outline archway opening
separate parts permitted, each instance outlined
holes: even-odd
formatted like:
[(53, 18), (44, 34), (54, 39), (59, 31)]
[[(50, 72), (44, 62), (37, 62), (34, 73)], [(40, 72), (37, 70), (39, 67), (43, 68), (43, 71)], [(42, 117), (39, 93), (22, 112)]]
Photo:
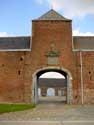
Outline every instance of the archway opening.
[(55, 89), (53, 88), (47, 88), (47, 96), (46, 94), (47, 97), (51, 96), (55, 96)]
[(37, 83), (36, 88), (37, 86), (35, 94), (37, 93), (36, 100), (37, 103), (48, 102), (58, 102), (67, 103), (67, 85), (68, 81), (67, 78), (68, 74), (65, 72), (60, 70), (56, 70), (49, 69), (40, 71), (36, 74), (37, 78), (36, 83), (36, 85)]

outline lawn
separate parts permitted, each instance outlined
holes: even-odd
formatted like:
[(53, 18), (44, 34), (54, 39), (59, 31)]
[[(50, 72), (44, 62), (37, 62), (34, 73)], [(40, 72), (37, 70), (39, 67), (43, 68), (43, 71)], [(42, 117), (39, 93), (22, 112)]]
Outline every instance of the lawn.
[(29, 109), (35, 108), (35, 105), (33, 104), (0, 104), (0, 114), (7, 112), (10, 112), (21, 111)]

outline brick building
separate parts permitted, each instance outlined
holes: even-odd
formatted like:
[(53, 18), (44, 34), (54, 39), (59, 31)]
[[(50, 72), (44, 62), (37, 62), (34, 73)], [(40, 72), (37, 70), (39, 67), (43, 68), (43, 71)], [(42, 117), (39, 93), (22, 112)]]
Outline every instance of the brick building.
[(59, 14), (53, 10), (51, 10), (39, 18), (38, 19), (32, 20), (32, 36), (24, 37), (10, 37), (0, 38), (0, 102), (5, 102), (28, 103), (37, 103), (38, 101), (38, 80), (40, 76), (44, 73), (54, 71), (52, 72), (56, 72), (60, 73), (65, 76), (66, 80), (66, 84), (67, 88), (66, 89), (67, 103), (76, 103), (74, 104), (83, 103), (94, 103), (94, 37), (73, 37), (72, 34), (72, 20), (67, 19)]

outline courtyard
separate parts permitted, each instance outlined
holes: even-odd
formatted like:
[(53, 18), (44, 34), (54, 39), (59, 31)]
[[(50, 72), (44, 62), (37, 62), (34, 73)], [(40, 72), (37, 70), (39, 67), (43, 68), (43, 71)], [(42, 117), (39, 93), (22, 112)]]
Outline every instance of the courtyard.
[[(62, 102), (61, 98), (56, 98), (55, 96), (55, 99), (51, 97), (50, 96), (48, 101), (48, 98), (41, 98), (41, 100), (37, 106), (36, 107), (36, 108), (23, 111), (14, 112), (6, 113), (0, 115), (0, 125), (8, 125), (8, 122), (12, 124), (12, 125), (16, 125), (10, 122), (17, 122), (22, 125), (23, 121), (31, 125), (44, 124), (45, 121), (45, 125), (48, 124), (48, 125), (51, 124), (57, 125), (64, 122), (70, 122), (70, 124), (67, 123), (63, 125), (71, 125), (71, 124), (71, 122), (74, 122), (72, 125), (76, 124), (74, 123), (76, 122), (77, 125), (80, 125), (79, 122), (80, 121), (84, 124), (83, 122), (86, 122), (85, 125), (92, 125), (94, 124), (93, 119), (94, 121), (94, 105), (68, 105), (63, 102)], [(49, 124), (46, 122), (49, 121)], [(30, 123), (33, 122), (32, 124)], [(35, 120), (35, 124), (34, 122)], [(26, 123), (25, 125), (27, 125)]]

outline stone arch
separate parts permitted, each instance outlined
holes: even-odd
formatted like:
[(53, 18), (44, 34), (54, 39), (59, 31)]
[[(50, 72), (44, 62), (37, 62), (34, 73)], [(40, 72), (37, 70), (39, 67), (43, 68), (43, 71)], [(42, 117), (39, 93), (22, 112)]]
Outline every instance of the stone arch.
[(32, 102), (36, 104), (38, 103), (38, 98), (37, 83), (37, 74), (41, 72), (54, 71), (61, 73), (59, 72), (65, 72), (67, 75), (67, 104), (71, 104), (73, 99), (72, 84), (72, 76), (69, 70), (68, 70), (63, 67), (49, 66), (48, 67), (44, 67), (37, 70), (36, 70), (32, 76), (33, 81), (31, 82), (33, 82), (32, 85)]

